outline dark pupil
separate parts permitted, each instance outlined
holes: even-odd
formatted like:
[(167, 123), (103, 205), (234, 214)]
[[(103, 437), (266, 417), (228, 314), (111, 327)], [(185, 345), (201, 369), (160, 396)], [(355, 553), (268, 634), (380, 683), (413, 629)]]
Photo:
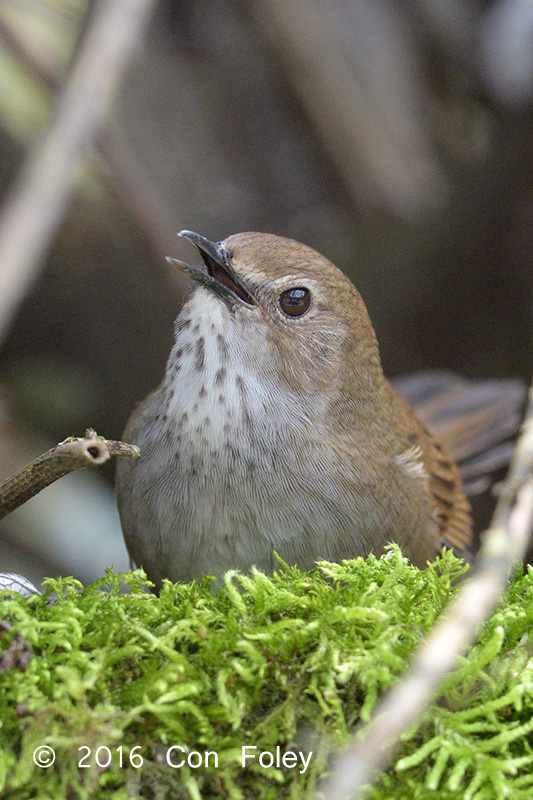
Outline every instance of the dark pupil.
[(308, 309), (310, 305), (310, 294), (308, 289), (302, 288), (294, 288), (283, 292), (280, 296), (280, 304), (281, 308), (285, 314), (296, 317), (304, 314)]

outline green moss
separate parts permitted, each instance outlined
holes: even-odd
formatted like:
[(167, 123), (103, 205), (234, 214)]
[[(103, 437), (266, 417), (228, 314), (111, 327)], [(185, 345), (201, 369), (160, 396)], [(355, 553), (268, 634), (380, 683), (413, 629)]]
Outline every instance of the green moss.
[[(340, 565), (324, 564), (309, 574), (283, 567), (275, 577), (227, 575), (223, 585), (214, 590), (211, 582), (164, 586), (159, 597), (148, 593), (140, 572), (107, 578), (85, 589), (73, 579), (49, 581), (45, 597), (26, 600), (4, 594), (0, 603), (0, 647), (0, 796), (14, 800), (34, 798), (169, 798), (312, 798), (330, 752), (346, 743), (357, 722), (368, 717), (379, 696), (406, 670), (411, 655), (456, 590), (452, 584), (464, 566), (449, 552), (423, 572), (407, 564), (395, 547), (383, 559), (357, 559)], [(393, 766), (368, 793), (372, 800), (522, 799), (533, 797), (532, 648), (533, 574), (515, 579), (506, 597), (455, 674), (447, 677), (441, 698), (404, 737)], [(313, 753), (305, 770), (299, 755), (295, 766), (264, 767), (254, 758), (242, 768), (242, 746), (257, 746), (257, 751)], [(172, 744), (190, 751), (216, 753), (205, 767), (170, 768), (164, 757)], [(31, 756), (40, 744), (54, 748), (56, 761), (47, 769), (36, 766)], [(100, 762), (111, 766), (98, 768), (95, 761), (98, 746)], [(57, 592), (58, 600), (50, 605), (46, 599)], [(176, 764), (181, 751), (173, 750), (172, 757)]]

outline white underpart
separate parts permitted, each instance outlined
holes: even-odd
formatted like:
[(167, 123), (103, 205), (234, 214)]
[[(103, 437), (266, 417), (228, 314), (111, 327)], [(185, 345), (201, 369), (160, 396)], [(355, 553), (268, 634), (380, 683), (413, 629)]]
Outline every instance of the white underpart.
[[(175, 354), (181, 349), (186, 351), (180, 358), (181, 368), (173, 379), (167, 375), (165, 386), (169, 396), (167, 412), (169, 418), (182, 419), (186, 414), (187, 420), (183, 428), (202, 429), (208, 439), (211, 449), (215, 450), (228, 443), (228, 438), (244, 440), (241, 432), (245, 410), (254, 422), (267, 428), (282, 417), (286, 427), (304, 429), (310, 421), (301, 399), (286, 391), (282, 392), (279, 386), (262, 373), (261, 364), (266, 352), (250, 352), (250, 341), (240, 341), (237, 333), (228, 329), (234, 324), (228, 309), (220, 299), (207, 290), (199, 289), (191, 296), (181, 314), (192, 323), (179, 333), (170, 358), (175, 360)], [(201, 338), (204, 343), (204, 367), (198, 370), (196, 346)], [(220, 370), (224, 370), (224, 378), (220, 378)], [(225, 344), (220, 343), (221, 336)]]

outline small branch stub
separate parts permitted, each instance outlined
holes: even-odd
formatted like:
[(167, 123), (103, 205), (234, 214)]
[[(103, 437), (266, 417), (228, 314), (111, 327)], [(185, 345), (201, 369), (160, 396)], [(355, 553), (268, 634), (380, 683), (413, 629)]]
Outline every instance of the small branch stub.
[(5, 480), (0, 486), (0, 520), (52, 483), (70, 472), (83, 468), (101, 466), (114, 456), (139, 457), (141, 452), (137, 446), (99, 437), (93, 429), (88, 428), (83, 438), (68, 438), (40, 456), (14, 475)]

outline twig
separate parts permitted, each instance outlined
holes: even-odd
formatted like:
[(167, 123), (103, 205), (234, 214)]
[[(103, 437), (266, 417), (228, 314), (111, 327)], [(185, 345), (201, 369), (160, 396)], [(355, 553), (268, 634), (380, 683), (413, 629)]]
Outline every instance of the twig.
[[(104, 170), (113, 177), (113, 188), (126, 208), (131, 213), (146, 236), (158, 259), (164, 266), (166, 257), (176, 242), (175, 225), (148, 170), (143, 167), (135, 150), (131, 145), (121, 126), (111, 117), (104, 121), (99, 134), (94, 141), (95, 150), (88, 151), (87, 156), (92, 159), (91, 167), (102, 169), (101, 163), (97, 159), (98, 154), (103, 161)], [(0, 36), (34, 79), (41, 83), (54, 93), (59, 89), (58, 79), (47, 66), (35, 58), (32, 51), (21, 37), (13, 32), (0, 15)]]
[(478, 626), (485, 621), (498, 600), (506, 584), (509, 574), (518, 561), (524, 557), (533, 527), (533, 386), (530, 390), (527, 415), (513, 457), (508, 477), (502, 488), (490, 528), (486, 533), (484, 542), (473, 577), (466, 583), (450, 606), (447, 616), (437, 626), (416, 655), (408, 675), (387, 694), (376, 708), (367, 726), (365, 735), (337, 760), (333, 776), (324, 789), (325, 800), (342, 800), (359, 797), (362, 787), (371, 781), (374, 771), (384, 767), (390, 758), (400, 733), (408, 728), (428, 705), (443, 676), (454, 668), (460, 654), (474, 638)]
[(97, 6), (77, 59), (60, 97), (57, 112), (39, 144), (29, 156), (20, 174), (14, 191), (5, 205), (0, 220), (0, 339), (4, 333), (22, 297), (37, 275), (41, 261), (60, 221), (75, 177), (75, 171), (84, 147), (90, 142), (99, 126), (135, 46), (144, 28), (155, 0), (101, 0)]
[(14, 475), (5, 480), (0, 486), (0, 520), (8, 514), (55, 481), (72, 471), (92, 466), (100, 466), (105, 463), (113, 456), (140, 457), (140, 451), (138, 447), (121, 442), (108, 440), (98, 436), (94, 430), (88, 428), (84, 438), (72, 438), (66, 440), (40, 456)]
[(36, 80), (40, 82), (48, 91), (53, 92), (57, 91), (59, 69), (54, 70), (54, 75), (52, 72), (50, 63), (44, 64), (35, 54), (33, 50), (27, 43), (25, 39), (7, 22), (0, 12), (0, 38), (2, 41), (2, 46), (6, 46), (16, 58), (32, 76)]

